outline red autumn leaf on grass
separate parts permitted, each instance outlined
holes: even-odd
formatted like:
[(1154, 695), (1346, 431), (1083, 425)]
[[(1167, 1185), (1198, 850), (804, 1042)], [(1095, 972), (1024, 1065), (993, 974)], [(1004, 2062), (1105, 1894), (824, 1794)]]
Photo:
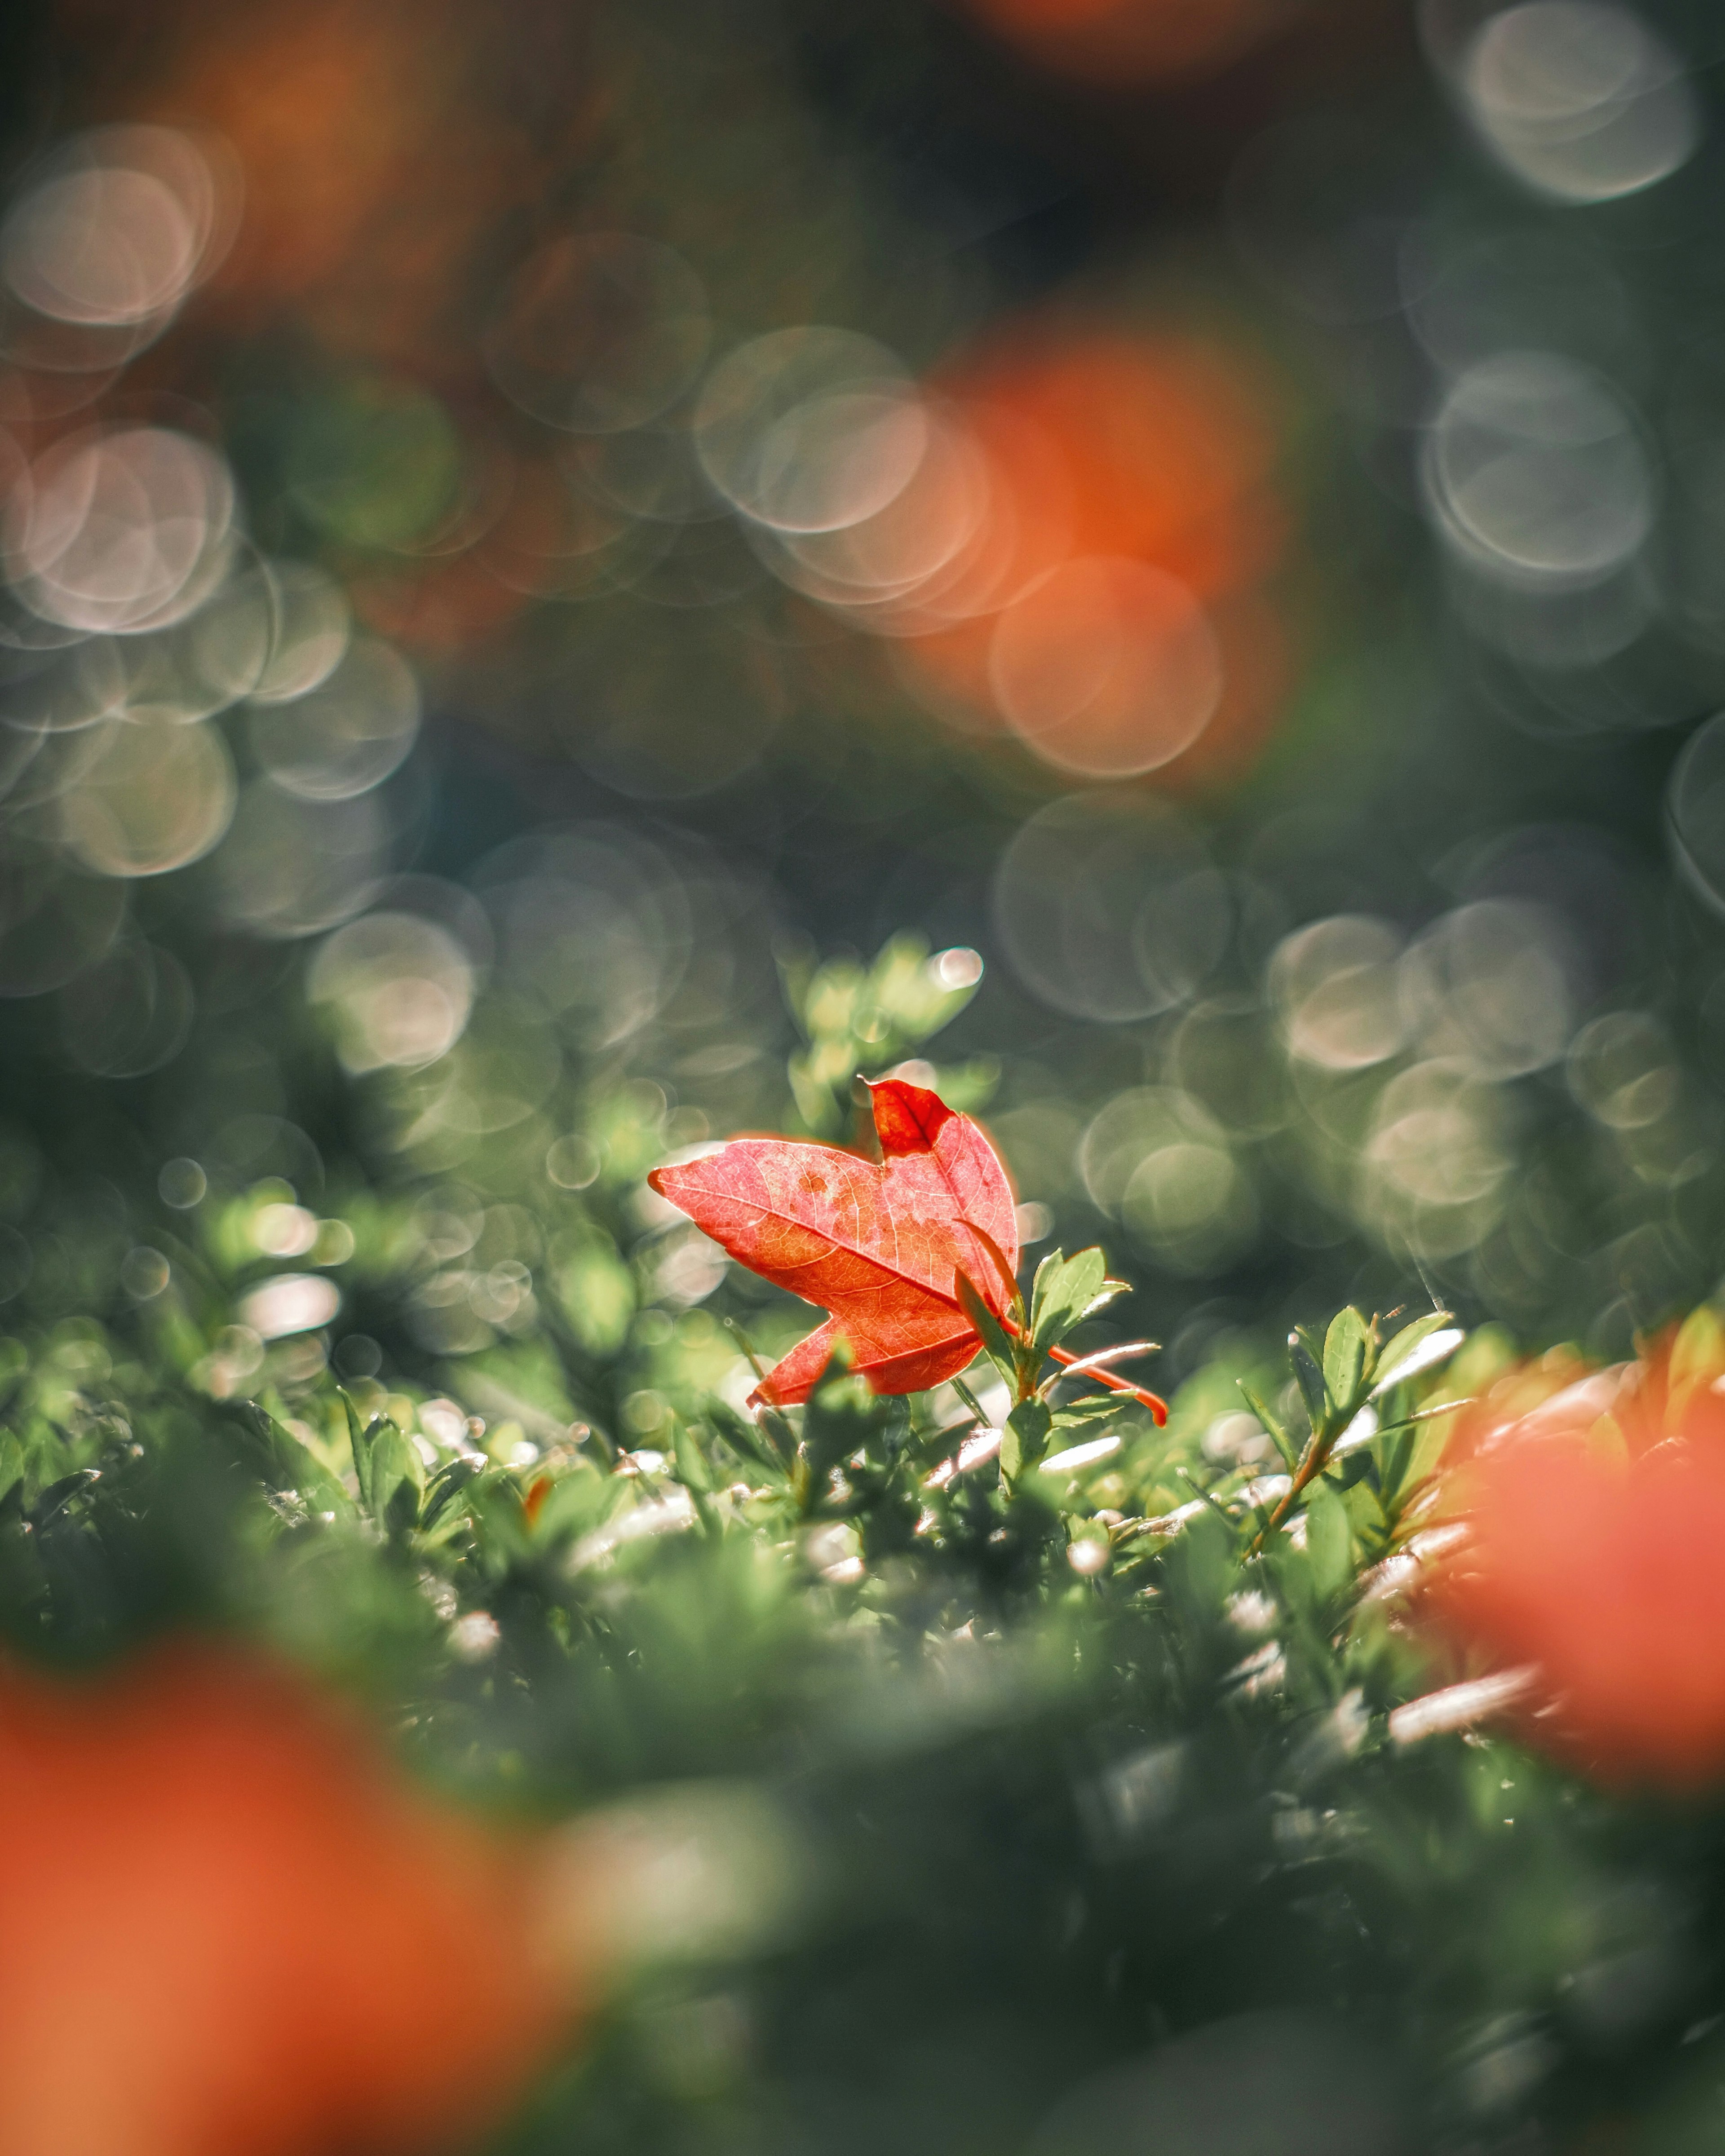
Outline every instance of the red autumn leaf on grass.
[[(746, 1266), (832, 1314), (762, 1378), (751, 1401), (783, 1406), (806, 1400), (841, 1337), (850, 1347), (853, 1365), (880, 1394), (903, 1394), (929, 1389), (963, 1371), (983, 1344), (963, 1306), (958, 1282), (966, 1281), (1010, 1333), (1014, 1331), (1019, 1241), (1014, 1195), (1003, 1164), (981, 1128), (927, 1089), (889, 1079), (870, 1086), (881, 1160), (877, 1163), (830, 1146), (770, 1137), (742, 1138), (696, 1160), (655, 1170), (648, 1183)], [(1138, 1399), (1163, 1418), (1163, 1404), (1102, 1370), (1095, 1381)], [(1054, 1358), (1070, 1364), (1076, 1358), (1055, 1347)]]
[(1007, 1314), (1019, 1248), (1014, 1196), (1003, 1165), (980, 1128), (927, 1090), (891, 1079), (870, 1088), (882, 1158), (879, 1164), (827, 1145), (767, 1137), (739, 1139), (706, 1158), (654, 1171), (649, 1183), (749, 1269), (832, 1313), (830, 1318), (781, 1361), (752, 1396), (781, 1406), (806, 1399), (842, 1335), (855, 1367), (880, 1393), (901, 1394), (930, 1388), (961, 1372), (978, 1352), (978, 1334), (961, 1306), (957, 1278), (965, 1276), (998, 1316)]

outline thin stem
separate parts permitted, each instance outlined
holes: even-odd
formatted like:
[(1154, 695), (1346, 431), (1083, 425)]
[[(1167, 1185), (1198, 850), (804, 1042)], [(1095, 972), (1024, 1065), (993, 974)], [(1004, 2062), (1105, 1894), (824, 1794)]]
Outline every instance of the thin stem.
[(1159, 1351), (1159, 1343), (1147, 1341), (1127, 1343), (1096, 1352), (1068, 1364), (1048, 1379), (1042, 1389), (1045, 1393), (1071, 1378), (1093, 1374), (1117, 1363), (1138, 1358)]
[(1167, 1423), (1168, 1410), (1167, 1403), (1157, 1394), (1135, 1386), (1104, 1369), (1090, 1368), (1092, 1358), (1079, 1358), (1057, 1345), (1048, 1349), (1052, 1358), (1069, 1370), (1082, 1367), (1104, 1389), (1131, 1397), (1148, 1410), (1159, 1428)]

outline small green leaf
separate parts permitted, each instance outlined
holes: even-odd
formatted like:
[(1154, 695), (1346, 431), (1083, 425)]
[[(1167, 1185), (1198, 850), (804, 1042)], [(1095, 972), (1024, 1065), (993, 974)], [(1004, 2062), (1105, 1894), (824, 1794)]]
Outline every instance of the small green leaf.
[(966, 1223), (969, 1231), (982, 1246), (993, 1269), (1003, 1292), (1006, 1306), (1021, 1323), (1024, 1317), (1023, 1299), (1014, 1270), (1000, 1246), (978, 1222), (972, 1220)]
[(1338, 1312), (1331, 1323), (1324, 1342), (1322, 1372), (1329, 1401), (1337, 1415), (1346, 1418), (1356, 1406), (1362, 1383), (1368, 1375), (1370, 1336), (1364, 1320), (1358, 1310), (1349, 1306)]
[(708, 1401), (705, 1418), (721, 1441), (743, 1461), (765, 1470), (777, 1480), (782, 1480), (785, 1471), (785, 1462), (761, 1429), (727, 1404), (716, 1399)]
[(345, 1389), (337, 1387), (337, 1392), (345, 1413), (355, 1474), (361, 1502), (368, 1507), (371, 1503), (370, 1446), (353, 1402)]
[(801, 1448), (811, 1471), (815, 1488), (824, 1484), (829, 1471), (855, 1452), (867, 1449), (884, 1423), (888, 1404), (875, 1396), (865, 1380), (851, 1373), (849, 1346), (841, 1340), (803, 1408)]
[(452, 1506), (459, 1495), (483, 1471), (482, 1462), (470, 1458), (459, 1457), (444, 1464), (431, 1479), (427, 1487), (420, 1510), (419, 1524), (422, 1530), (429, 1531)]
[(992, 1427), (989, 1416), (975, 1394), (962, 1377), (956, 1377), (951, 1382), (954, 1390), (965, 1407), (974, 1418), (978, 1424), (985, 1429)]
[(378, 1417), (367, 1429), (363, 1440), (368, 1465), (365, 1479), (367, 1507), (379, 1527), (390, 1535), (398, 1535), (417, 1521), (425, 1475), (418, 1452), (389, 1419)]
[(1097, 1419), (1113, 1416), (1121, 1411), (1122, 1399), (1118, 1394), (1100, 1394), (1061, 1404), (1053, 1413), (1054, 1427), (1060, 1428), (1080, 1425)]
[(1088, 1312), (1103, 1287), (1107, 1270), (1101, 1249), (1094, 1247), (1076, 1254), (1072, 1259), (1046, 1261), (1038, 1272), (1031, 1317), (1032, 1342), (1040, 1356), (1065, 1337)]
[(1351, 1576), (1351, 1532), (1348, 1512), (1342, 1496), (1326, 1482), (1320, 1481), (1311, 1490), (1307, 1506), (1306, 1552), (1319, 1593), (1331, 1598), (1341, 1591)]
[(1012, 1344), (998, 1317), (966, 1276), (959, 1275), (956, 1283), (959, 1300), (966, 1315), (978, 1332), (984, 1349), (1011, 1391), (1017, 1391), (1018, 1374)]
[(1298, 1466), (1299, 1449), (1278, 1418), (1250, 1385), (1240, 1379), (1238, 1388), (1252, 1413), (1271, 1439), (1288, 1471), (1293, 1473)]
[(1399, 1382), (1399, 1370), (1433, 1334), (1455, 1323), (1451, 1313), (1438, 1310), (1404, 1327), (1387, 1343), (1378, 1358), (1375, 1390), (1381, 1393)]
[(1326, 1419), (1327, 1398), (1317, 1353), (1311, 1338), (1301, 1327), (1289, 1335), (1290, 1359), (1301, 1395), (1314, 1434), (1323, 1427)]
[(693, 1493), (704, 1496), (711, 1496), (715, 1486), (711, 1468), (692, 1433), (679, 1420), (673, 1428), (673, 1456), (676, 1481)]
[(1039, 1400), (1033, 1399), (1019, 1403), (1008, 1416), (1000, 1455), (1002, 1471), (1010, 1481), (1035, 1466), (1045, 1452), (1053, 1421), (1049, 1409)]

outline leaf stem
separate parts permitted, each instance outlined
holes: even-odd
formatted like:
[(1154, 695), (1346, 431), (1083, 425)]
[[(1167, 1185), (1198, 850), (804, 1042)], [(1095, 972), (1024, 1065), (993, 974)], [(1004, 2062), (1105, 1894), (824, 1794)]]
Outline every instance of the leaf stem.
[(1046, 1352), (1068, 1372), (1076, 1369), (1091, 1376), (1105, 1389), (1129, 1396), (1147, 1409), (1158, 1427), (1165, 1425), (1168, 1413), (1168, 1404), (1158, 1395), (1133, 1385), (1106, 1369), (1096, 1366), (1096, 1358), (1078, 1358), (1060, 1346), (1053, 1346)]

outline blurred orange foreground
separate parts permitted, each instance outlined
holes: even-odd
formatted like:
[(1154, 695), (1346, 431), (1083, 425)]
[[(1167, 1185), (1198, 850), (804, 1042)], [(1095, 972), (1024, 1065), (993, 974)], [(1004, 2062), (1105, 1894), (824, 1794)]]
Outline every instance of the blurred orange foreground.
[(1691, 1790), (1725, 1778), (1725, 1334), (1711, 1311), (1647, 1344), (1635, 1363), (1580, 1377), (1572, 1363), (1553, 1389), (1533, 1373), (1517, 1372), (1462, 1415), (1450, 1445), (1450, 1497), (1470, 1532), (1422, 1598), (1426, 1622), (1497, 1668), (1532, 1666), (1539, 1675), (1516, 1710), (1518, 1734), (1609, 1782)]
[(532, 1951), (521, 1854), (409, 1786), (365, 1727), (281, 1667), (235, 1650), (182, 1642), (91, 1680), (60, 1681), (0, 1664), (0, 1837), (10, 1854), (0, 1895), (0, 2146), (8, 2156), (297, 2156), (311, 2152), (445, 2148), (496, 2118), (546, 2052), (567, 2012), (564, 1991)]

